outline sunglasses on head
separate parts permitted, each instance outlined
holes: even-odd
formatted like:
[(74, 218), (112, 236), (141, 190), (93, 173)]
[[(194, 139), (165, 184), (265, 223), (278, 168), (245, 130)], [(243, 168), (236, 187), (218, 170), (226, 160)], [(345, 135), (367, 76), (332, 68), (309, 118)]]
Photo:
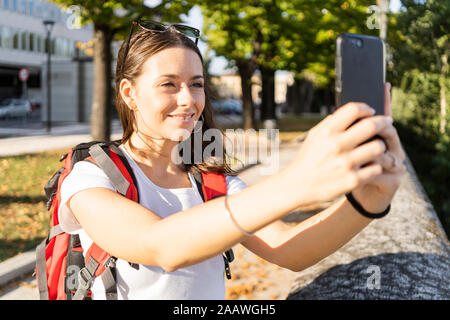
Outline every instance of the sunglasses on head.
[(181, 24), (166, 24), (150, 20), (139, 20), (137, 21), (133, 21), (127, 41), (126, 47), (123, 59), (121, 66), (123, 66), (126, 60), (127, 55), (129, 50), (130, 42), (133, 32), (135, 26), (137, 25), (147, 31), (154, 32), (162, 32), (166, 30), (170, 27), (172, 27), (178, 32), (186, 36), (190, 37), (195, 38), (195, 44), (198, 45), (198, 40), (200, 36), (200, 30), (192, 27)]

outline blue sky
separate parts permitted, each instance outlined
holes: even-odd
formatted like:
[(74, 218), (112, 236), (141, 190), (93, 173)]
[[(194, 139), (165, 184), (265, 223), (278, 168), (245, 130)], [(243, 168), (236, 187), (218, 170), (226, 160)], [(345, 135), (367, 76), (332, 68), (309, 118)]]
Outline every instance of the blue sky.
[[(185, 23), (191, 26), (202, 30), (203, 18), (199, 7), (195, 6), (189, 11), (188, 15), (183, 16), (182, 19)], [(212, 61), (210, 71), (213, 74), (221, 74), (226, 72), (227, 60), (222, 57), (215, 57)], [(390, 0), (390, 10), (394, 12), (399, 10), (401, 6), (400, 0)], [(160, 3), (160, 0), (144, 0), (144, 2), (147, 6), (152, 7)], [(207, 45), (203, 42), (199, 40), (199, 48), (203, 55), (207, 49)], [(377, 2), (374, 0), (374, 5)]]

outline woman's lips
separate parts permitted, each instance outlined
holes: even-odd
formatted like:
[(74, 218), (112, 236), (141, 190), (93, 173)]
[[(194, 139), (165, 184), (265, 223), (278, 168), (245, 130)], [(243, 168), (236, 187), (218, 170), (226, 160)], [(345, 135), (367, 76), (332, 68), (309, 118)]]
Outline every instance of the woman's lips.
[(194, 117), (195, 113), (191, 113), (193, 114), (189, 114), (171, 115), (167, 116), (174, 120), (178, 122), (184, 123), (188, 123), (193, 122)]

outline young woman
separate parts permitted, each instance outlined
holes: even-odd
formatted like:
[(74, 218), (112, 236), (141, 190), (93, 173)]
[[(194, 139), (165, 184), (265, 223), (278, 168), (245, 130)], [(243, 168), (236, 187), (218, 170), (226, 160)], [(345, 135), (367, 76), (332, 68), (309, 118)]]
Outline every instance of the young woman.
[[(225, 299), (223, 252), (240, 243), (263, 259), (294, 271), (300, 271), (316, 263), (341, 247), (372, 221), (354, 208), (359, 204), (364, 210), (375, 214), (386, 210), (399, 186), (405, 168), (402, 163), (406, 159), (390, 116), (374, 116), (370, 107), (359, 103), (348, 103), (311, 129), (296, 158), (280, 171), (249, 187), (231, 172), (224, 158), (221, 163), (204, 161), (196, 164), (178, 164), (173, 161), (172, 151), (183, 138), (179, 133), (196, 131), (201, 120), (201, 131), (214, 128), (213, 113), (209, 99), (203, 62), (199, 49), (189, 36), (198, 37), (198, 31), (178, 25), (167, 27), (151, 22), (140, 22), (119, 50), (116, 77), (116, 104), (124, 132), (121, 147), (136, 176), (140, 197), (140, 204), (119, 195), (101, 169), (91, 163), (83, 161), (76, 164), (62, 186), (62, 199), (59, 215), (61, 226), (68, 233), (79, 233), (83, 247), (88, 247), (93, 241), (117, 258), (118, 299)], [(193, 170), (221, 172), (226, 175), (228, 195), (203, 203), (192, 176)], [(280, 219), (299, 206), (335, 199), (350, 191), (356, 204), (344, 197), (330, 207), (296, 226), (287, 226)], [(92, 288), (93, 299), (105, 299), (102, 281), (96, 279)], [(359, 145), (377, 133), (385, 139)], [(389, 90), (386, 86), (386, 114), (390, 114)], [(127, 262), (140, 264), (139, 270), (132, 268)], [(359, 117), (363, 120), (348, 128)]]

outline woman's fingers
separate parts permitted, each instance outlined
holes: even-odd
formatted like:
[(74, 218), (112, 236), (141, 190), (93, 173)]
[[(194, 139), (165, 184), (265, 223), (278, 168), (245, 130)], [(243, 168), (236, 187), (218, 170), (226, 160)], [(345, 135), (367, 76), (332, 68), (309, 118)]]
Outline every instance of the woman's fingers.
[(385, 144), (381, 140), (377, 139), (370, 142), (364, 144), (360, 146), (349, 152), (346, 158), (348, 162), (346, 166), (353, 168), (357, 168), (376, 160), (379, 157), (385, 152), (386, 148)]
[(356, 179), (357, 185), (367, 184), (368, 183), (380, 176), (383, 172), (383, 168), (382, 167), (379, 163), (375, 162), (367, 165), (360, 169), (356, 170)]
[(404, 173), (406, 170), (406, 168), (402, 161), (399, 160), (395, 155), (390, 152), (387, 152), (381, 155), (380, 155), (377, 161), (383, 168), (386, 171), (390, 173)]
[(367, 117), (374, 115), (374, 110), (364, 103), (350, 102), (339, 108), (331, 115), (327, 124), (332, 132), (335, 133), (341, 132), (345, 130), (360, 118)]
[(392, 118), (383, 116), (375, 116), (367, 118), (361, 120), (352, 126), (342, 134), (339, 139), (343, 146), (343, 149), (350, 150), (361, 144), (365, 141), (380, 133), (382, 131), (388, 126), (392, 124)]
[(401, 156), (404, 154), (402, 149), (399, 150), (403, 153), (398, 154), (393, 152), (386, 148), (386, 144), (382, 141), (380, 139), (376, 139), (357, 147), (353, 150), (348, 152), (350, 153), (345, 157), (347, 162), (346, 165), (350, 168), (357, 168), (365, 165), (369, 163), (377, 163), (381, 165), (383, 169), (392, 173), (402, 172), (406, 171), (403, 162), (405, 158)]
[(397, 131), (393, 125), (389, 125), (379, 132), (378, 134), (383, 137), (387, 147), (387, 150), (397, 157), (397, 159), (401, 162), (403, 162), (406, 158), (406, 156), (401, 145), (401, 144)]

